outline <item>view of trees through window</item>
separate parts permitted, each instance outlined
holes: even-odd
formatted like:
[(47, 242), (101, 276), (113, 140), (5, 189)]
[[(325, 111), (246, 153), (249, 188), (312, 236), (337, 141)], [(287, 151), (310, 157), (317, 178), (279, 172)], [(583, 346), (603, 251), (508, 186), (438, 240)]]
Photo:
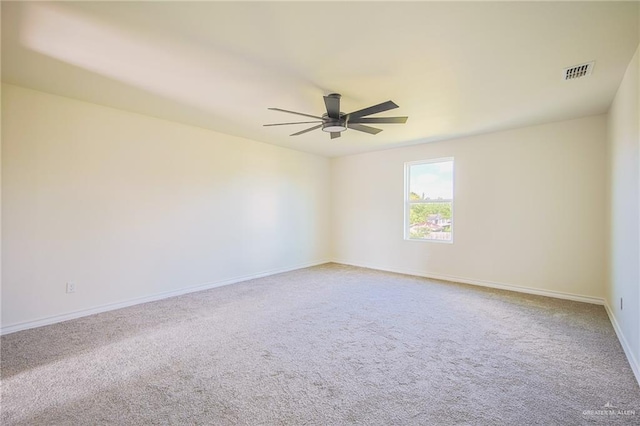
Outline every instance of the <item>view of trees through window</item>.
[(409, 239), (416, 239), (452, 241), (453, 175), (453, 159), (442, 159), (440, 160), (428, 161), (408, 164), (408, 192), (406, 201), (408, 218), (406, 232)]

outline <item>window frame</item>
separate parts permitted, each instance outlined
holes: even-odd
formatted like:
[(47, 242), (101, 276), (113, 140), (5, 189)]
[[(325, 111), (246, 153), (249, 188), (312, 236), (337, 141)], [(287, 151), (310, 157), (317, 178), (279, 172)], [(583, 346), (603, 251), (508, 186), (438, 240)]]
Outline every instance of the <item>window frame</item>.
[[(431, 159), (406, 162), (404, 164), (404, 221), (403, 232), (405, 241), (453, 244), (454, 239), (455, 194), (455, 164), (454, 157), (440, 157)], [(410, 172), (412, 166), (435, 163), (452, 162), (452, 188), (451, 211), (451, 239), (445, 240), (418, 238), (410, 238), (410, 208), (412, 204), (433, 204), (433, 201), (411, 201), (410, 196)]]

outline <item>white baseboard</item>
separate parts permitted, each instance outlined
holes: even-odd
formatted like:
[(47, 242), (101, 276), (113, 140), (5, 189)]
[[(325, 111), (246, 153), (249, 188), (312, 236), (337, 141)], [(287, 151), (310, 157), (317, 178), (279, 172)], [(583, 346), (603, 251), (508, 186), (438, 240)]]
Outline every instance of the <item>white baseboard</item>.
[(511, 291), (517, 292), (544, 296), (581, 302), (600, 305), (605, 305), (604, 299), (600, 298), (556, 291), (532, 288), (515, 285), (460, 277), (447, 275), (428, 273), (407, 269), (401, 269), (373, 266), (365, 263), (357, 262), (346, 262), (333, 259), (333, 263), (348, 265), (383, 271), (423, 277), (445, 281), (474, 285)]
[(620, 326), (611, 308), (607, 302), (605, 302), (605, 308), (611, 322), (613, 326), (615, 332), (628, 360), (632, 370), (639, 385), (640, 385), (640, 366), (634, 355), (628, 342), (624, 335)]
[(327, 260), (322, 261), (310, 262), (290, 267), (281, 268), (270, 270), (255, 274), (240, 276), (220, 281), (206, 283), (195, 286), (164, 292), (120, 302), (106, 304), (95, 307), (72, 312), (38, 319), (0, 327), (0, 335), (8, 334), (24, 330), (53, 324), (78, 318), (131, 306), (196, 292), (272, 275), (324, 264), (331, 262)]

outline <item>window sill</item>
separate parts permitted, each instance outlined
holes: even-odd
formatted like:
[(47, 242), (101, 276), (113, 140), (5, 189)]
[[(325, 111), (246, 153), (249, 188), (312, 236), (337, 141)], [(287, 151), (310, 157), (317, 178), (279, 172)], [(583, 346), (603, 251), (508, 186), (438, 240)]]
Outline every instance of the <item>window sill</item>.
[(453, 244), (453, 240), (446, 240), (426, 239), (422, 239), (406, 238), (405, 236), (404, 240), (412, 242), (429, 243), (449, 244)]

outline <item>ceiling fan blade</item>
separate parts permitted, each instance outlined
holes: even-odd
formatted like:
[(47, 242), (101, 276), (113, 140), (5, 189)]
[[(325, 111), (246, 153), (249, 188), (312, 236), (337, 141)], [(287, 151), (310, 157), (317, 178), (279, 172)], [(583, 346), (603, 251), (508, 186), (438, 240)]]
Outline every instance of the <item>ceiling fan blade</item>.
[(372, 134), (376, 134), (382, 131), (382, 129), (372, 128), (374, 127), (367, 126), (360, 124), (348, 122), (347, 125), (348, 128), (351, 129), (368, 133)]
[(352, 118), (356, 118), (378, 113), (390, 110), (399, 107), (393, 101), (387, 101), (382, 103), (347, 114), (347, 117)]
[(296, 112), (282, 109), (278, 108), (269, 108), (267, 109), (277, 111), (284, 112), (299, 115), (322, 120), (322, 117), (320, 117), (303, 113)]
[(341, 137), (341, 133), (339, 132), (332, 132), (330, 133), (331, 135), (331, 139), (333, 139)]
[(322, 121), (306, 121), (304, 122), (297, 122), (281, 123), (265, 124), (262, 126), (276, 126), (287, 125), (300, 124), (304, 124), (317, 123)]
[(313, 130), (318, 129), (322, 127), (322, 124), (319, 124), (319, 125), (306, 129), (290, 135), (291, 136), (295, 136), (303, 134)]
[(402, 124), (407, 121), (408, 117), (376, 117), (372, 118), (364, 117), (360, 117), (358, 118), (352, 118), (348, 121), (351, 123), (374, 123), (383, 124), (398, 123)]
[(324, 100), (327, 111), (328, 117), (336, 119), (340, 119), (340, 95), (336, 94), (331, 94), (327, 96), (324, 96)]

